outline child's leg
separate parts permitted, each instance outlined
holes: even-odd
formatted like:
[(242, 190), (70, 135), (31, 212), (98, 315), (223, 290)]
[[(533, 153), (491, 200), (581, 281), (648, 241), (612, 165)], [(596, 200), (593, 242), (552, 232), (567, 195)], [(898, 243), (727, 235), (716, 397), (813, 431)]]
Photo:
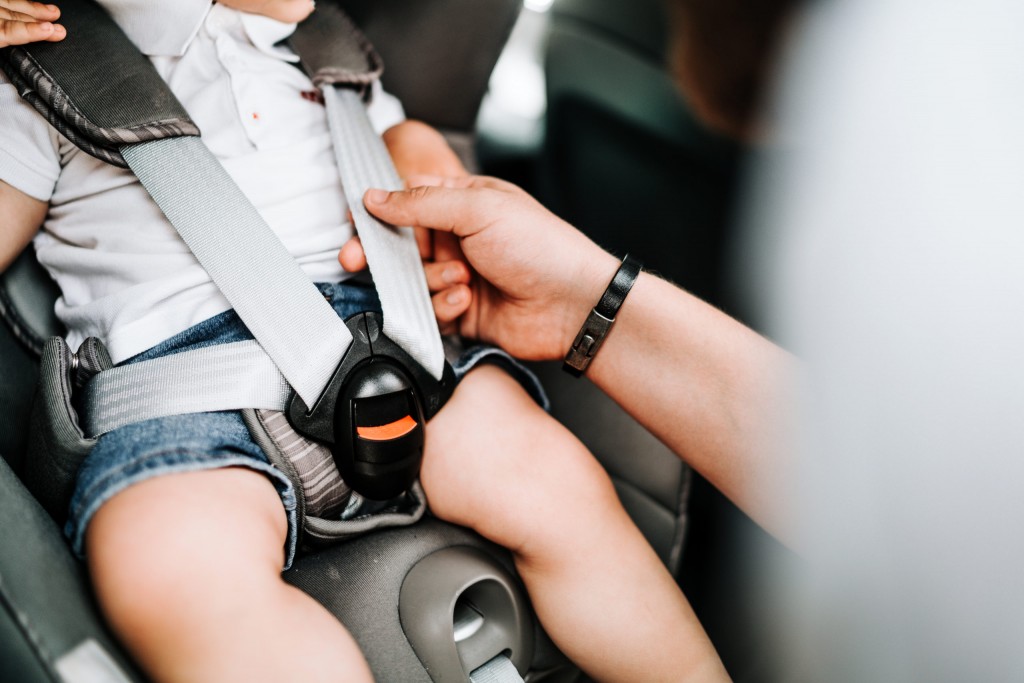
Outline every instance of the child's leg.
[(373, 678), (353, 639), (336, 619), (310, 597), (281, 580), (287, 521), (278, 495), (266, 476), (246, 469), (233, 468), (163, 476), (137, 484), (116, 495), (98, 510), (86, 534), (87, 558), (96, 593), (110, 624), (147, 674), (156, 681), (369, 681)]
[(544, 628), (566, 654), (594, 679), (612, 681), (661, 681), (724, 680), (728, 678), (695, 615), (665, 568), (622, 508), (608, 476), (584, 446), (566, 429), (542, 411), (513, 379), (497, 368), (485, 366), (474, 371), (461, 383), (447, 406), (430, 422), (422, 479), (432, 510), (441, 518), (471, 527), (489, 539), (510, 549)]

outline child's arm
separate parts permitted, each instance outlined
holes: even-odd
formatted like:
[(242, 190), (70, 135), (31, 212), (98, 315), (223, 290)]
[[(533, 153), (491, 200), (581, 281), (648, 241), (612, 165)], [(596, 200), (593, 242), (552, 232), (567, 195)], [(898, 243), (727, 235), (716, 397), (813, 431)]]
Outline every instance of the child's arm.
[(31, 197), (15, 189), (3, 181), (0, 181), (0, 272), (4, 271), (23, 249), (27, 246), (42, 224), (47, 212), (47, 203)]
[(382, 136), (393, 159), (400, 176), (404, 179), (416, 175), (436, 175), (449, 177), (466, 176), (467, 172), (462, 163), (443, 137), (437, 130), (426, 124), (418, 121), (408, 120), (389, 128)]
[(63, 26), (52, 23), (60, 17), (60, 11), (57, 7), (27, 0), (0, 0), (0, 48), (40, 41), (56, 42), (61, 40), (67, 35)]

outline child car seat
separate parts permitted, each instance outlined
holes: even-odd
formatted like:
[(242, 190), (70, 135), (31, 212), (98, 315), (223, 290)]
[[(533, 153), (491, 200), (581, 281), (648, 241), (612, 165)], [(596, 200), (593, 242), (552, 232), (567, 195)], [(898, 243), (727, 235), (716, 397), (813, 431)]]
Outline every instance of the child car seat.
[[(106, 680), (143, 680), (104, 627), (92, 601), (81, 565), (72, 558), (55, 523), (30, 496), (17, 478), (31, 432), (28, 414), (38, 355), (45, 337), (62, 332), (52, 312), (57, 292), (28, 249), (0, 279), (0, 311), (6, 324), (0, 327), (0, 450), (5, 460), (0, 466), (0, 680), (79, 680), (105, 672)], [(470, 619), (484, 622), (477, 632), (508, 631), (527, 657), (535, 626), (520, 600), (507, 555), (468, 531), (430, 520), (412, 528), (392, 530), (301, 558), (286, 578), (320, 600), (352, 630), (379, 681), (465, 680), (469, 659), (488, 655), (474, 650), (472, 639), (431, 642), (417, 621)], [(358, 21), (389, 63), (384, 85), (402, 99), (410, 116), (435, 124), (456, 139), (456, 146), (465, 149), (488, 75), (518, 9), (518, 0), (446, 0), (429, 4), (390, 0), (344, 3), (345, 10)], [(631, 511), (646, 531), (659, 528), (655, 546), (670, 565), (677, 562), (682, 527), (679, 504), (686, 479), (677, 459), (662, 450), (662, 463), (675, 470), (672, 476), (655, 475), (665, 510), (634, 503)], [(546, 641), (539, 638), (532, 657), (532, 679), (573, 681), (576, 673)], [(497, 593), (500, 609), (480, 615), (467, 606), (483, 604), (479, 594)], [(455, 566), (464, 578), (455, 587), (428, 577), (451, 574)], [(448, 567), (442, 572), (416, 570), (429, 557), (429, 564)], [(412, 603), (423, 604), (418, 613), (402, 607)], [(621, 452), (631, 451), (619, 434)], [(631, 488), (619, 485), (625, 501)]]

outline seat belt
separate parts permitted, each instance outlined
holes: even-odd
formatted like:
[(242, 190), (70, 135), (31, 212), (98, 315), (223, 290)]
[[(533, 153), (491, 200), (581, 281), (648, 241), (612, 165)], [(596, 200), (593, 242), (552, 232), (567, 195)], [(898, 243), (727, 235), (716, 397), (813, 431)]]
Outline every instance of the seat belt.
[[(197, 138), (173, 138), (120, 147), (123, 158), (306, 405), (312, 407), (322, 394), (350, 343), (350, 335), (259, 214), (205, 145)], [(439, 381), (444, 369), (443, 348), (412, 229), (385, 225), (365, 210), (361, 197), (371, 187), (397, 190), (403, 187), (386, 147), (370, 123), (363, 95), (382, 72), (379, 56), (337, 6), (326, 5), (317, 11), (313, 25), (319, 40), (358, 48), (324, 55), (318, 51), (314, 58), (333, 57), (346, 63), (322, 67), (311, 75), (323, 94), (340, 178), (385, 314), (383, 332)]]
[(270, 228), (200, 138), (185, 136), (121, 147), (123, 158), (292, 388), (311, 406), (321, 396), (350, 344), (351, 334)]
[(469, 677), (471, 683), (523, 683), (524, 680), (509, 657), (505, 655), (499, 655), (471, 672)]
[(362, 97), (354, 90), (325, 83), (322, 87), (335, 152), (346, 198), (372, 274), (385, 316), (383, 332), (404, 349), (437, 379), (441, 379), (444, 363), (444, 353), (417, 244), (411, 228), (387, 226), (368, 212), (363, 202), (364, 193), (371, 188), (397, 190), (405, 189), (383, 142), (373, 129)]
[[(370, 186), (399, 189), (401, 184), (385, 147), (369, 123), (363, 98), (381, 70), (379, 57), (339, 8), (327, 3), (298, 28), (295, 38), (317, 48), (299, 52), (305, 66), (324, 94), (341, 176), (385, 313), (382, 323), (373, 312), (342, 322), (203, 142), (187, 126), (191, 123), (150, 64), (136, 52), (123, 56), (155, 101), (170, 101), (175, 128), (147, 113), (155, 107), (144, 98), (128, 109), (132, 124), (96, 123), (122, 117), (121, 110), (73, 83), (59, 82), (69, 55), (74, 56), (76, 31), (59, 50), (44, 45), (8, 51), (6, 69), (28, 101), (91, 154), (130, 167), (256, 338), (256, 344), (186, 352), (171, 365), (149, 361), (98, 374), (87, 386), (81, 407), (88, 436), (95, 436), (121, 424), (186, 412), (248, 408), (286, 409), (290, 423), (302, 434), (330, 444), (340, 473), (356, 490), (370, 498), (389, 498), (402, 492), (417, 476), (422, 455), (423, 424), (438, 411), (454, 388), (454, 372), (446, 362), (412, 229), (383, 225), (364, 210), (361, 194)], [(88, 16), (92, 33), (120, 33), (106, 14), (87, 3), (76, 3), (71, 16)], [(290, 386), (295, 392), (281, 405), (282, 386)], [(378, 428), (411, 423), (403, 432)], [(196, 378), (215, 374), (217, 387)], [(82, 113), (81, 101), (94, 111), (93, 119)], [(259, 354), (269, 356), (273, 370)]]
[[(423, 426), (454, 390), (454, 374), (447, 364), (412, 228), (385, 225), (367, 212), (361, 198), (368, 188), (400, 189), (402, 185), (386, 148), (369, 121), (364, 97), (380, 72), (379, 57), (338, 8), (327, 6), (314, 25), (343, 45), (361, 48), (341, 55), (347, 64), (334, 63), (312, 75), (323, 94), (341, 180), (385, 314), (382, 325), (369, 313), (346, 326), (325, 302), (262, 218), (199, 138), (174, 138), (121, 147), (120, 154), (216, 283), (296, 394), (288, 401), (288, 417), (295, 430), (331, 445), (340, 474), (355, 490), (370, 498), (387, 499), (405, 490), (417, 476), (422, 455)], [(203, 381), (205, 396), (186, 388), (193, 401), (182, 394), (179, 375), (158, 373), (167, 366), (138, 362), (109, 380), (101, 372), (86, 390), (86, 425), (103, 431), (103, 410), (111, 406), (122, 420), (130, 406), (132, 422), (175, 411), (268, 407), (235, 393), (235, 387), (248, 382), (251, 389), (262, 390), (249, 381), (254, 370), (238, 362), (253, 352), (229, 349), (234, 375), (229, 376), (205, 354), (179, 359), (197, 368), (215, 368), (222, 388), (215, 390)], [(277, 395), (281, 383), (273, 379), (268, 390)], [(254, 362), (260, 378), (269, 370)]]

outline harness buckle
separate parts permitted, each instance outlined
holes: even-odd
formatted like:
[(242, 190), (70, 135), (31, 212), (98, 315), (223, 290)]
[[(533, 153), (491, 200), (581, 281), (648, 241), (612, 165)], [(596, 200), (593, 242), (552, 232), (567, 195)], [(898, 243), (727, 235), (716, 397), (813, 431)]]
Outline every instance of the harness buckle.
[(453, 369), (446, 361), (441, 381), (436, 380), (417, 362), (382, 332), (379, 314), (364, 311), (344, 321), (353, 336), (353, 341), (320, 398), (311, 410), (296, 393), (292, 395), (287, 412), (288, 420), (296, 431), (310, 438), (329, 444), (334, 460), (343, 479), (358, 493), (369, 499), (384, 500), (397, 496), (407, 489), (418, 476), (423, 456), (424, 426), (450, 398), (456, 383)]

